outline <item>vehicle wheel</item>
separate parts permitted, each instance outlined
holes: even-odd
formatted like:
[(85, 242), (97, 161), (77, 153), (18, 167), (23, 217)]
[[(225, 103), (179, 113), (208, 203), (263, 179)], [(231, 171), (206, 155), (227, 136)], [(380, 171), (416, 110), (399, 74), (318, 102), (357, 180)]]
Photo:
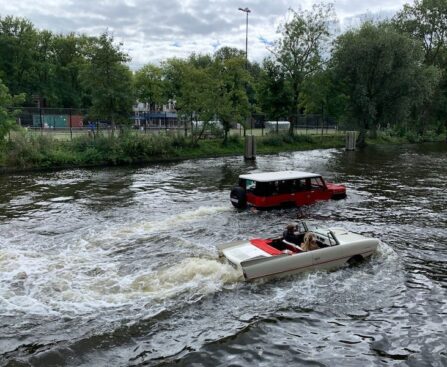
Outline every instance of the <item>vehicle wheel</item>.
[(241, 209), (247, 207), (246, 190), (239, 186), (236, 186), (231, 190), (230, 197), (231, 202), (234, 207)]
[(352, 257), (347, 262), (350, 267), (353, 267), (358, 266), (364, 262), (364, 258), (360, 255), (356, 255)]

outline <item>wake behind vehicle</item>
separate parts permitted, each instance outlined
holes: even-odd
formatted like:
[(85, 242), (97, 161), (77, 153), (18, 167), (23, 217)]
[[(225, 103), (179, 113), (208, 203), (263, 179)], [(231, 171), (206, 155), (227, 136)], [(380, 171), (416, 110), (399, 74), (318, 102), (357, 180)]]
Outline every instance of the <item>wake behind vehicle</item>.
[(258, 208), (269, 208), (283, 206), (296, 206), (309, 205), (321, 200), (338, 199), (346, 198), (346, 186), (326, 182), (320, 174), (297, 171), (280, 171), (278, 172), (269, 172), (248, 174), (240, 175), (238, 185), (231, 190), (230, 199), (233, 205), (237, 208), (243, 208), (249, 205)]
[(377, 249), (380, 240), (368, 238), (341, 228), (324, 228), (316, 226), (311, 226), (301, 221), (298, 231), (298, 237), (304, 238), (305, 233), (311, 231), (316, 235), (317, 245), (321, 248), (311, 251), (303, 251), (301, 247), (282, 238), (269, 238), (265, 239), (259, 238), (248, 240), (237, 241), (219, 245), (217, 247), (220, 255), (226, 258), (228, 262), (241, 272), (246, 280), (261, 278), (279, 277), (311, 270), (328, 270), (348, 264), (358, 263), (372, 255)]

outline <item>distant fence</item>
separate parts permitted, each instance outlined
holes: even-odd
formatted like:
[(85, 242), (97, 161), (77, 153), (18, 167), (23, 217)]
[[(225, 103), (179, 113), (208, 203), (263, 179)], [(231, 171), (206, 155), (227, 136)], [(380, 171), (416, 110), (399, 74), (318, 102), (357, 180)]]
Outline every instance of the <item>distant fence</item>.
[(270, 118), (266, 115), (254, 115), (248, 125), (248, 129), (261, 129), (261, 135), (276, 133), (285, 133), (289, 131), (291, 123), (296, 133), (301, 134), (326, 134), (338, 131), (338, 125), (336, 120), (332, 116), (319, 114), (309, 114), (307, 115), (300, 115), (287, 118)]
[[(112, 135), (112, 124), (108, 121), (90, 121), (86, 110), (78, 109), (50, 108), (41, 108), (21, 107), (17, 120), (19, 124), (33, 134), (50, 135), (57, 138), (67, 140), (77, 136), (88, 134), (94, 136), (99, 133), (103, 135)], [(339, 130), (336, 120), (330, 116), (324, 115), (300, 115), (287, 119), (271, 119), (266, 115), (256, 114), (246, 121), (245, 127), (236, 123), (229, 134), (242, 136), (247, 133), (260, 136), (277, 133), (287, 133), (292, 122), (296, 134), (331, 134)], [(178, 119), (176, 113), (170, 112), (140, 112), (129, 117), (130, 127), (140, 134), (182, 134), (186, 136), (201, 131), (190, 121)], [(223, 136), (211, 123), (201, 137), (206, 138), (215, 138)]]

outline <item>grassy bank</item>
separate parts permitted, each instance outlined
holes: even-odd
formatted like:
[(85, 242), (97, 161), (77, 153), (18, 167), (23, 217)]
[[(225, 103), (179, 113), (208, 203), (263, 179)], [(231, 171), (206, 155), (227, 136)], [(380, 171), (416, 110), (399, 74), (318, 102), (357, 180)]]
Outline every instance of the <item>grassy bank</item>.
[[(124, 134), (113, 138), (98, 136), (94, 138), (84, 136), (76, 138), (71, 141), (62, 141), (46, 136), (35, 136), (19, 135), (2, 147), (0, 154), (0, 166), (7, 169), (21, 169), (50, 168), (93, 165), (120, 165), (134, 163), (140, 163), (164, 160), (221, 156), (228, 155), (242, 155), (244, 151), (244, 139), (233, 135), (228, 139), (227, 144), (222, 144), (222, 139), (201, 140), (197, 144), (193, 144), (191, 138), (182, 136)], [(287, 151), (337, 147), (343, 146), (343, 137), (339, 135), (312, 136), (300, 135), (293, 137), (285, 135), (271, 135), (257, 138), (257, 150), (259, 154), (266, 154)]]
[[(157, 135), (137, 135), (128, 133), (113, 138), (101, 136), (92, 137), (84, 136), (76, 138), (71, 141), (62, 141), (46, 136), (31, 136), (22, 134), (0, 147), (0, 165), (3, 169), (12, 171), (16, 170), (103, 165), (119, 165), (150, 162), (158, 161), (231, 155), (243, 155), (244, 149), (244, 139), (237, 136), (231, 136), (226, 144), (222, 144), (222, 139), (202, 140), (194, 145), (190, 137), (179, 136)], [(269, 135), (262, 137), (257, 137), (257, 154), (271, 154), (288, 151), (344, 147), (344, 136), (340, 134), (330, 135), (296, 135), (292, 137), (287, 135)], [(389, 143), (396, 144), (412, 142), (404, 137), (400, 138), (383, 136), (376, 138), (368, 143)]]

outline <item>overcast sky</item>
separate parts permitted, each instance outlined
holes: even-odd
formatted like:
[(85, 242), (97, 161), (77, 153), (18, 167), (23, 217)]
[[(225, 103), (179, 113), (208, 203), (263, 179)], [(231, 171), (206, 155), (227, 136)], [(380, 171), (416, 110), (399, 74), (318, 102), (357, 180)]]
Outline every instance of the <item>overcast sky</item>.
[[(123, 48), (132, 58), (130, 65), (132, 69), (136, 69), (149, 62), (156, 62), (172, 57), (185, 57), (193, 52), (212, 53), (219, 48), (225, 46), (235, 47), (245, 50), (245, 13), (238, 10), (239, 7), (250, 8), (248, 32), (248, 56), (250, 60), (261, 61), (268, 53), (266, 46), (277, 38), (277, 27), (285, 21), (288, 9), (309, 9), (315, 1), (309, 0), (227, 0), (165, 0), (161, 1), (149, 0), (19, 0), (0, 0), (0, 16), (12, 15), (27, 18), (38, 28), (60, 33), (76, 32), (91, 35), (99, 35), (107, 29), (113, 34), (116, 40), (123, 43)], [(357, 23), (362, 14), (377, 14), (382, 17), (391, 15), (401, 8), (404, 3), (413, 1), (397, 0), (336, 0), (335, 5), (336, 12), (343, 29)]]

